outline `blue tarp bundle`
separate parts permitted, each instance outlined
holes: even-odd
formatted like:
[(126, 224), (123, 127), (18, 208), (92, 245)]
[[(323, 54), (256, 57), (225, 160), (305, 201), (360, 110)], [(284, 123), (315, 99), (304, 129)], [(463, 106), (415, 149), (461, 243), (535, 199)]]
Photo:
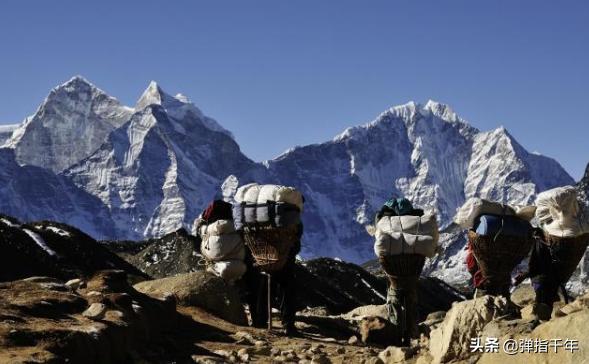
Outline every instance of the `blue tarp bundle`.
[(236, 230), (241, 230), (246, 225), (270, 225), (278, 227), (284, 227), (292, 225), (298, 225), (301, 221), (300, 211), (297, 206), (292, 204), (279, 202), (271, 202), (263, 204), (234, 204), (233, 209), (233, 217)]
[(515, 216), (482, 215), (481, 215), (478, 219), (478, 223), (476, 226), (476, 233), (483, 236), (488, 236), (503, 235), (519, 237), (527, 237), (531, 234), (532, 227), (529, 222), (526, 221)]

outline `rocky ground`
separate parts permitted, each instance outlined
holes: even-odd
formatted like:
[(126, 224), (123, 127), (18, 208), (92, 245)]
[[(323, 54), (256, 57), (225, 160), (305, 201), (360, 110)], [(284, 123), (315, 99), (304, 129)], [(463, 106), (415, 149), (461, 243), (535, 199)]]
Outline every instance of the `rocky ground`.
[[(24, 224), (3, 215), (0, 220), (0, 258), (2, 265), (0, 284), (0, 363), (237, 363), (241, 362), (278, 363), (498, 363), (589, 363), (589, 332), (586, 328), (589, 317), (589, 293), (568, 304), (559, 303), (553, 311), (553, 321), (533, 325), (531, 315), (532, 289), (524, 285), (514, 292), (513, 301), (521, 318), (513, 317), (514, 307), (503, 299), (488, 296), (472, 300), (437, 279), (423, 278), (420, 282), (420, 338), (409, 347), (399, 348), (388, 346), (386, 311), (383, 306), (387, 280), (372, 266), (374, 274), (356, 265), (325, 258), (302, 262), (297, 267), (295, 275), (300, 298), (296, 325), (300, 334), (295, 337), (285, 337), (276, 316), (272, 332), (247, 326), (248, 316), (241, 302), (239, 287), (231, 286), (199, 269), (200, 256), (194, 252), (199, 242), (183, 231), (136, 245), (122, 242), (101, 244), (69, 226), (46, 222)], [(501, 344), (509, 340), (522, 343), (522, 353), (507, 355), (500, 346), (496, 352), (485, 352), (487, 340), (494, 338)], [(562, 346), (556, 354), (551, 346), (546, 353), (531, 354), (524, 344), (530, 340), (539, 342), (562, 339)], [(566, 350), (564, 341), (577, 340), (578, 350)], [(483, 343), (482, 352), (472, 350), (473, 340)]]

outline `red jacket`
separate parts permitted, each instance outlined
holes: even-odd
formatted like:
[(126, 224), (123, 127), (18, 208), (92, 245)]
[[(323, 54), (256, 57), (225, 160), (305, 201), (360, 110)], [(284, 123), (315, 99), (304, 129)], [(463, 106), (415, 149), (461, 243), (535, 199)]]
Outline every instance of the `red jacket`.
[(467, 251), (467, 255), (465, 261), (468, 271), (472, 275), (473, 285), (475, 288), (479, 288), (486, 280), (484, 277), (482, 272), (479, 267), (474, 254), (471, 242), (469, 241), (466, 247)]

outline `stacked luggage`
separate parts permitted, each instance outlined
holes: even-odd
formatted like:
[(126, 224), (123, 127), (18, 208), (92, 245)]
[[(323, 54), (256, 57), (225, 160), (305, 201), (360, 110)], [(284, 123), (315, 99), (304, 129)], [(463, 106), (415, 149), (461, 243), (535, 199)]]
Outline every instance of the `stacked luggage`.
[(539, 194), (536, 201), (537, 208), (535, 216), (544, 234), (544, 241), (550, 246), (553, 257), (553, 264), (556, 264), (555, 271), (559, 273), (557, 278), (559, 282), (567, 282), (585, 253), (589, 242), (589, 210), (579, 202), (576, 188), (572, 186), (565, 186), (546, 191)]
[(529, 221), (534, 217), (535, 207), (531, 206), (516, 208), (503, 204), (478, 198), (471, 198), (460, 208), (454, 221), (468, 231), (468, 239), (478, 264), (484, 276), (491, 284), (508, 285), (511, 279), (511, 272), (530, 252), (533, 242), (533, 229)]
[(242, 230), (245, 243), (250, 250), (254, 259), (254, 263), (261, 271), (270, 272), (281, 270), (287, 262), (291, 249), (300, 240), (301, 216), (303, 205), (302, 193), (291, 187), (267, 184), (263, 185), (252, 183), (243, 186), (238, 189), (234, 198), (233, 214), (236, 229)]
[(400, 199), (390, 207), (386, 205), (382, 209), (389, 212), (377, 217), (375, 236), (374, 251), (380, 261), (384, 271), (390, 276), (414, 276), (420, 274), (426, 257), (433, 257), (437, 251), (439, 236), (438, 227), (435, 215), (429, 214), (423, 214), (423, 210), (414, 210), (407, 199)]
[(239, 279), (246, 271), (246, 266), (244, 262), (245, 254), (245, 247), (241, 235), (235, 228), (231, 213), (231, 204), (218, 200), (210, 204), (195, 222), (195, 228), (202, 240), (200, 248), (201, 253), (206, 261), (207, 271), (220, 277), (229, 282), (233, 282)]

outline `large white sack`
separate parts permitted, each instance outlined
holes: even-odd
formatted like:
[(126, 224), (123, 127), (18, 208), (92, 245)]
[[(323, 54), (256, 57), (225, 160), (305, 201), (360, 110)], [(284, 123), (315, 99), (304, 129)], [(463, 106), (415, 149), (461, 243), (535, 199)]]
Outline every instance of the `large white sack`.
[(374, 251), (377, 256), (381, 256), (405, 254), (420, 254), (429, 257), (434, 256), (437, 250), (437, 246), (439, 239), (439, 234), (437, 222), (435, 216), (431, 215), (425, 215), (421, 217), (417, 216), (383, 216), (376, 225)]
[(243, 260), (245, 257), (245, 247), (241, 235), (234, 229), (233, 221), (229, 220), (219, 220), (215, 222), (207, 225), (200, 226), (200, 235), (202, 239), (201, 246), (201, 254), (207, 259), (211, 261), (219, 261), (232, 259)]
[(427, 235), (416, 235), (399, 233), (395, 233), (390, 235), (386, 234), (381, 235), (376, 238), (374, 246), (374, 250), (377, 257), (393, 255), (414, 254), (419, 254), (431, 258), (436, 254), (437, 248), (437, 242), (434, 237)]
[(540, 225), (548, 234), (560, 237), (574, 237), (589, 233), (589, 216), (587, 212), (579, 203), (576, 188), (572, 186), (564, 186), (545, 191), (538, 195), (536, 201), (537, 209), (535, 215)]
[(457, 224), (466, 229), (470, 229), (474, 227), (476, 218), (483, 214), (500, 215), (517, 215), (514, 209), (508, 205), (490, 201), (474, 197), (466, 201), (464, 205), (458, 210), (454, 220)]
[(408, 215), (404, 216), (384, 216), (376, 223), (376, 236), (381, 234), (405, 233), (415, 235), (428, 235), (433, 237), (437, 240), (439, 235), (437, 222), (435, 215), (427, 214), (423, 216), (412, 216)]
[(259, 185), (255, 183), (250, 183), (239, 188), (236, 193), (235, 197), (235, 201), (239, 203), (258, 204), (264, 204), (268, 201), (283, 202), (295, 205), (302, 211), (303, 205), (303, 198), (301, 193), (292, 187), (268, 184), (266, 185)]
[(217, 236), (227, 234), (236, 233), (234, 225), (233, 220), (218, 220), (209, 224), (201, 225), (200, 230), (200, 236), (207, 235), (213, 235)]
[(240, 260), (228, 260), (224, 261), (216, 262), (207, 267), (207, 271), (217, 276), (222, 278), (228, 282), (233, 282), (237, 280), (243, 276), (246, 272), (247, 268), (244, 262)]

